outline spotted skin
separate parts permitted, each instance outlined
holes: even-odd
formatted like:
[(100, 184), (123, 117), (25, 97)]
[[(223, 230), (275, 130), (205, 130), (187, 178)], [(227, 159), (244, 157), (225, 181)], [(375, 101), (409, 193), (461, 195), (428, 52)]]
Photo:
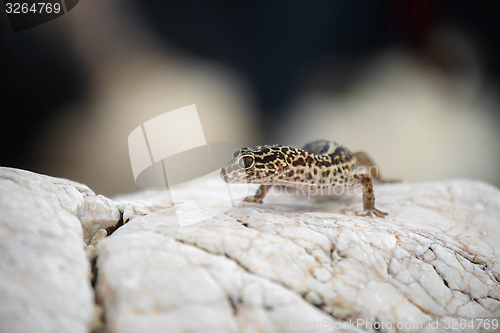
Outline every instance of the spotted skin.
[(372, 181), (372, 177), (379, 178), (371, 172), (371, 175), (360, 174), (358, 168), (358, 156), (363, 164), (374, 165), (364, 152), (353, 154), (346, 148), (331, 141), (320, 140), (308, 144), (301, 149), (279, 145), (267, 145), (250, 148), (242, 148), (234, 152), (233, 159), (221, 169), (221, 178), (228, 183), (254, 183), (262, 185), (254, 196), (244, 198), (246, 202), (262, 203), (267, 192), (274, 185), (281, 185), (296, 188), (300, 191), (315, 195), (327, 195), (336, 190), (341, 190), (356, 186), (363, 186), (363, 201), (364, 211), (355, 213), (361, 216), (384, 217), (388, 214), (375, 208), (375, 201)]

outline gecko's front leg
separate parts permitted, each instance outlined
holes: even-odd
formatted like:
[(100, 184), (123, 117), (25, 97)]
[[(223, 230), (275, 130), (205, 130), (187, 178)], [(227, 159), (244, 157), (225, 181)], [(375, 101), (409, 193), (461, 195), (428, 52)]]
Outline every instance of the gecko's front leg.
[(258, 203), (263, 203), (263, 199), (267, 193), (268, 191), (273, 185), (261, 185), (258, 190), (256, 194), (253, 196), (246, 197), (243, 201), (245, 202)]

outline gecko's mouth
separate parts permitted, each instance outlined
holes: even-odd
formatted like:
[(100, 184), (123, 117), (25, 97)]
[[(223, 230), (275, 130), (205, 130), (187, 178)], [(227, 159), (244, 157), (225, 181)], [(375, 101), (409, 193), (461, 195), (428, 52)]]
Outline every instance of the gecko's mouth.
[(234, 184), (239, 184), (248, 183), (250, 182), (247, 177), (248, 177), (246, 173), (240, 174), (242, 173), (237, 173), (236, 175), (232, 172), (228, 173), (225, 167), (220, 169), (220, 176), (223, 181), (227, 183)]
[(221, 168), (220, 175), (220, 176), (223, 181), (227, 183), (231, 183), (226, 171), (225, 168)]

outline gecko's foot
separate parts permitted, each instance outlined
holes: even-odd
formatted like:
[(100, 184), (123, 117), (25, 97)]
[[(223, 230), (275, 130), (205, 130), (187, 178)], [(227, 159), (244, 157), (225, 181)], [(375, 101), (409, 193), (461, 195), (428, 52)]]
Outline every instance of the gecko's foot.
[(264, 201), (260, 198), (258, 198), (254, 196), (250, 196), (245, 198), (244, 197), (243, 202), (256, 203), (262, 204), (263, 202)]
[(360, 216), (364, 216), (377, 217), (383, 218), (388, 215), (388, 213), (382, 212), (375, 208), (372, 209), (359, 212), (356, 212), (356, 215)]

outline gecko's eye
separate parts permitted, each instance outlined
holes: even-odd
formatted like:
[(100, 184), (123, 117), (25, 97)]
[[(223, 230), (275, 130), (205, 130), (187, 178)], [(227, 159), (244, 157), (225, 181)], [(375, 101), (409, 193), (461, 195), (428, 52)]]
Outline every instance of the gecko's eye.
[(243, 168), (247, 169), (253, 166), (255, 161), (253, 156), (248, 155), (244, 155), (238, 162), (240, 167)]

